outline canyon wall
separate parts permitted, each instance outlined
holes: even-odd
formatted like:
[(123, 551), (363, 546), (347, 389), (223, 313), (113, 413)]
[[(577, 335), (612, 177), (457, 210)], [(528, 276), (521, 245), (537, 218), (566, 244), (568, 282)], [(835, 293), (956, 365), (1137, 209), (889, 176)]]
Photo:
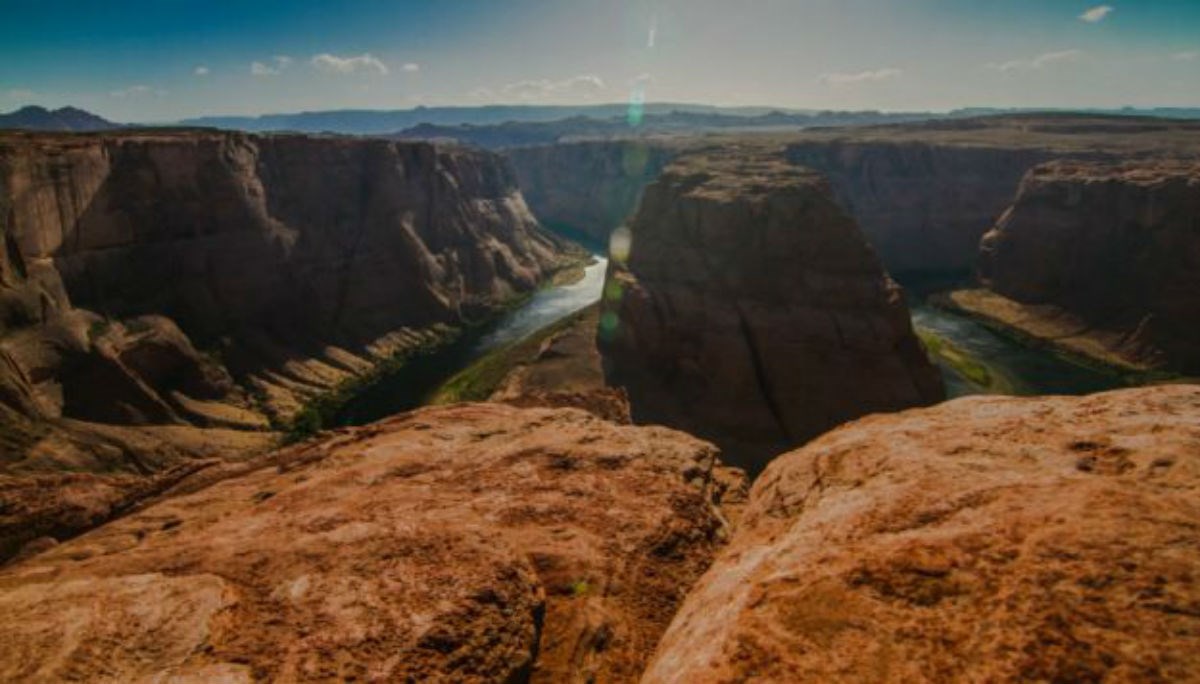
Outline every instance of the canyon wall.
[(610, 265), (598, 338), (610, 382), (628, 389), (634, 421), (669, 424), (718, 443), (734, 464), (756, 471), (773, 456), (856, 416), (936, 402), (944, 396), (940, 379), (914, 335), (900, 288), (888, 276), (852, 219), (837, 205), (826, 181), (813, 172), (790, 164), (777, 153), (757, 148), (721, 147), (681, 156), (648, 188), (629, 226), (627, 255), (618, 244)]
[(1099, 355), (1107, 352), (1131, 364), (1200, 374), (1200, 162), (1159, 160), (1116, 163), (1053, 162), (1034, 169), (1024, 178), (1014, 202), (981, 243), (979, 265), (981, 284), (1030, 313), (1028, 322), (1013, 321), (1019, 329), (1065, 318), (1063, 336), (1076, 338), (1082, 348), (1089, 339)]
[(829, 178), (842, 204), (854, 217), (890, 272), (969, 272), (974, 266), (980, 239), (1011, 200), (1023, 175), (1033, 166), (1052, 157), (1048, 150), (1011, 147), (947, 145), (924, 141), (833, 141), (791, 143), (786, 150), (789, 160), (814, 169)]
[(733, 540), (690, 592), (660, 644), (642, 680), (644, 684), (732, 682), (1186, 681), (1194, 678), (1200, 663), (1200, 590), (1194, 577), (1200, 558), (1195, 532), (1200, 521), (1200, 385), (1127, 390), (1084, 397), (963, 398), (931, 408), (860, 419), (776, 460), (756, 482)]
[(61, 470), (155, 474), (186, 457), (235, 457), (267, 446), (269, 421), (286, 422), (308, 401), (400, 353), (443, 340), (456, 327), (487, 315), (540, 286), (554, 271), (583, 262), (583, 252), (541, 229), (527, 209), (508, 164), (492, 153), (421, 143), (183, 131), (70, 136), (15, 134), (0, 137), (0, 412), (4, 473)]
[(547, 226), (571, 236), (582, 236), (589, 242), (602, 248), (607, 245), (610, 233), (624, 222), (636, 207), (644, 186), (656, 178), (666, 164), (678, 151), (679, 144), (630, 140), (564, 143), (552, 145), (513, 148), (504, 152), (516, 171), (521, 189), (535, 215)]

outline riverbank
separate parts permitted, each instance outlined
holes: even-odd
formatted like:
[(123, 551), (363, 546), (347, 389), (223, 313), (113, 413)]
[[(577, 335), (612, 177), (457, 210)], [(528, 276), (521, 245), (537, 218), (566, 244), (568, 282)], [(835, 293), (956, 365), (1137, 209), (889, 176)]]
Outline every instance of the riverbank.
[[(514, 345), (528, 336), (577, 312), (599, 300), (607, 264), (606, 259), (594, 258), (587, 266), (551, 279), (545, 287), (524, 298), (500, 315), (482, 324), (464, 329), (451, 341), (410, 359), (369, 382), (352, 387), (334, 407), (325, 409), (324, 427), (360, 425), (428, 404), (449, 380), (493, 352)], [(472, 398), (483, 391), (477, 387), (463, 394)]]
[(1124, 334), (1095, 328), (1055, 306), (1023, 304), (984, 289), (975, 288), (955, 290), (934, 295), (928, 300), (931, 305), (971, 319), (1023, 346), (1044, 350), (1077, 365), (1120, 378), (1123, 387), (1185, 380), (1182, 376), (1165, 369), (1159, 360), (1145, 357), (1136, 345)]

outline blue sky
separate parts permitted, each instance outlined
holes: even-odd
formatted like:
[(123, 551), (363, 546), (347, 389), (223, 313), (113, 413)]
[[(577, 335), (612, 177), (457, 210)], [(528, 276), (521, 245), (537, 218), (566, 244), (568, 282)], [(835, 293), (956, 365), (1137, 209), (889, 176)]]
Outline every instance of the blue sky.
[(643, 89), (648, 100), (814, 108), (943, 109), (964, 106), (1105, 106), (1200, 105), (1200, 0), (556, 0), (290, 0), (196, 1), (0, 0), (0, 111), (31, 103), (81, 106), (121, 121), (162, 121), (202, 114), (243, 114), (335, 108), (405, 108), (419, 105), (618, 102)]

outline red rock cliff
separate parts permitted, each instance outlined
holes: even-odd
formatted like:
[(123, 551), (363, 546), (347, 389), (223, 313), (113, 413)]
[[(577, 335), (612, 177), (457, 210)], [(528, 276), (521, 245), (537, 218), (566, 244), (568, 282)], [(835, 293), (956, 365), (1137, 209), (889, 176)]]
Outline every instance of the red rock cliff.
[(1059, 162), (1042, 165), (1027, 174), (1011, 207), (981, 242), (979, 271), (984, 286), (1021, 304), (1051, 305), (1080, 320), (1075, 335), (1091, 334), (1122, 359), (1200, 374), (1200, 163), (1161, 160), (1110, 164)]
[(657, 177), (667, 162), (677, 154), (679, 146), (656, 142), (624, 141), (596, 141), (515, 148), (503, 152), (513, 165), (523, 193), (536, 216), (548, 226), (568, 234), (581, 235), (599, 246), (606, 246), (611, 231), (623, 224), (635, 208), (644, 187)]
[(922, 141), (882, 142), (835, 141), (800, 143), (788, 146), (788, 157), (795, 162), (817, 170), (829, 178), (841, 202), (860, 224), (865, 235), (892, 273), (930, 271), (970, 271), (975, 263), (980, 239), (1009, 202), (1022, 177), (1031, 167), (1051, 157), (1046, 150), (984, 146), (948, 145)]
[[(303, 403), (397, 352), (429, 342), (447, 328), (477, 318), (538, 287), (551, 273), (581, 259), (572, 247), (541, 229), (526, 207), (509, 167), (495, 154), (452, 147), (375, 140), (187, 131), (68, 135), (0, 135), (0, 370), (0, 480), (10, 474), (62, 470), (155, 474), (187, 457), (240, 456), (266, 446), (267, 416), (287, 420)], [(19, 518), (0, 518), (0, 547), (6, 546), (6, 531), (28, 534)], [(87, 521), (116, 505), (110, 496), (80, 519)]]
[(721, 147), (680, 157), (647, 190), (630, 225), (631, 251), (623, 264), (616, 254), (609, 271), (599, 338), (609, 381), (627, 388), (635, 421), (670, 424), (719, 443), (735, 464), (757, 470), (773, 456), (856, 416), (935, 402), (943, 396), (940, 379), (915, 338), (900, 289), (891, 281), (854, 223), (837, 205), (826, 182), (813, 172), (789, 164), (778, 155), (755, 148)]

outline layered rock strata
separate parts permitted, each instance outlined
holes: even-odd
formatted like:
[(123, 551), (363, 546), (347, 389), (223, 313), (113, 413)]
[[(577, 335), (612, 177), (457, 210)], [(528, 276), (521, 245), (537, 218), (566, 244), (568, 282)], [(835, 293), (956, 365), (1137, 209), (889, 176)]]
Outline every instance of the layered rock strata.
[(678, 142), (629, 140), (582, 142), (513, 148), (503, 152), (515, 169), (521, 189), (535, 215), (547, 226), (573, 236), (581, 236), (594, 245), (606, 246), (611, 232), (623, 224), (636, 207), (644, 187), (658, 176), (664, 167), (684, 144)]
[(672, 623), (642, 681), (646, 684), (728, 682), (1187, 681), (1200, 669), (1200, 591), (1195, 570), (1200, 559), (1195, 532), (1200, 524), (1200, 386), (1166, 386), (1071, 398), (964, 398), (932, 408), (861, 419), (775, 461), (754, 485), (747, 510), (733, 540), (692, 591)]
[(617, 426), (576, 410), (519, 409), (498, 404), (470, 404), (420, 410), (278, 453), (249, 474), (212, 482), (191, 494), (186, 480), (169, 499), (0, 571), (1, 680), (16, 682), (70, 679), (136, 681), (313, 681), (634, 682), (688, 587), (706, 568), (726, 533), (720, 503), (730, 492), (709, 475), (718, 464), (713, 446), (669, 429)]
[(647, 191), (629, 226), (629, 254), (616, 253), (610, 265), (599, 337), (609, 382), (627, 388), (635, 422), (668, 424), (717, 442), (735, 463), (756, 471), (772, 457), (847, 420), (869, 413), (932, 403), (943, 398), (940, 379), (914, 335), (900, 288), (890, 280), (855, 224), (837, 205), (826, 181), (813, 172), (790, 164), (778, 154), (756, 148), (723, 146), (679, 157)]
[(890, 272), (896, 273), (945, 272), (969, 272), (975, 264), (980, 239), (1009, 203), (1023, 175), (1032, 167), (1051, 158), (1049, 150), (982, 146), (941, 145), (922, 141), (843, 141), (791, 144), (786, 154), (796, 163), (816, 169), (830, 180), (842, 205), (852, 214)]
[(268, 422), (285, 423), (308, 401), (396, 355), (444, 340), (456, 327), (492, 313), (582, 258), (582, 253), (541, 229), (526, 207), (508, 165), (492, 153), (426, 144), (375, 140), (181, 131), (76, 135), (9, 134), (0, 138), (0, 431), (3, 435), (2, 475), (57, 470), (154, 474), (186, 458), (239, 457), (266, 447)]
[(959, 296), (954, 299), (966, 308), (1074, 352), (1136, 368), (1165, 368), (1200, 374), (1200, 234), (1200, 163), (1160, 160), (1108, 164), (1056, 162), (1040, 166), (1027, 174), (1013, 203), (980, 244), (979, 273), (982, 284), (1000, 297)]

